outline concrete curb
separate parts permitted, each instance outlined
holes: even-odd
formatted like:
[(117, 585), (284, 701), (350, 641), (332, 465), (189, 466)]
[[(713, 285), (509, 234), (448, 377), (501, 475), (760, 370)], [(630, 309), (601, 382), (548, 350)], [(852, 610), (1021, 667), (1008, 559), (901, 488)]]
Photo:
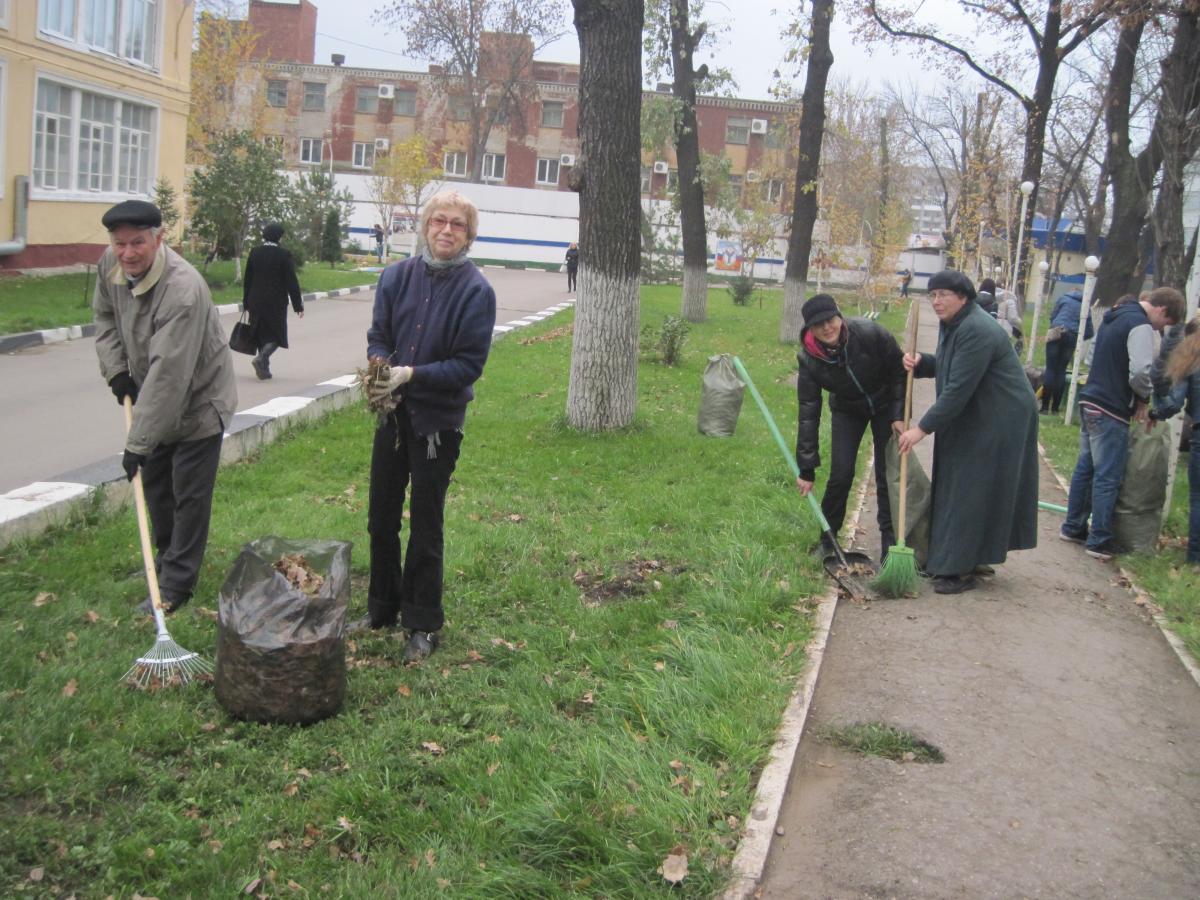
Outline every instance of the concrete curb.
[[(1155, 604), (1147, 602), (1146, 608), (1164, 638), (1195, 683), (1200, 687), (1200, 667), (1184, 643), (1170, 627), (1160, 608)], [(1146, 597), (1151, 595), (1136, 582), (1133, 573), (1119, 563), (1116, 568), (1127, 585), (1128, 590), (1136, 602), (1139, 596)], [(1069, 485), (1053, 466), (1043, 445), (1039, 440), (1038, 447), (1039, 455), (1050, 469), (1056, 481), (1065, 494), (1069, 495)]]
[[(753, 898), (764, 873), (780, 813), (813, 699), (822, 661), (838, 602), (838, 587), (834, 583), (820, 599), (814, 623), (814, 634), (805, 649), (806, 661), (782, 717), (768, 761), (760, 776), (756, 794), (742, 831), (742, 837), (731, 865), (733, 876), (730, 884), (722, 895), (722, 900), (749, 900)], [(873, 470), (873, 452), (859, 486), (853, 513), (848, 523), (848, 533), (853, 535), (856, 531)]]
[[(89, 324), (31, 331), (7, 335), (0, 335), (0, 353), (11, 353), (23, 349), (95, 336), (95, 324)], [(302, 295), (302, 300), (307, 303), (318, 299), (341, 296), (361, 291), (374, 289), (377, 282), (323, 292), (307, 293)], [(240, 309), (240, 303), (217, 304), (219, 314), (237, 313)]]
[[(52, 527), (69, 525), (94, 504), (105, 510), (129, 503), (130, 490), (121, 465), (121, 455), (115, 455), (43, 482), (36, 482), (0, 495), (0, 549), (18, 538), (33, 537)], [(293, 395), (281, 396), (259, 405), (236, 413), (228, 426), (222, 448), (221, 461), (226, 464), (245, 458), (272, 441), (295, 423), (319, 418), (356, 400), (355, 374), (346, 374), (320, 383)], [(499, 340), (507, 333), (542, 321), (574, 305), (573, 298), (510, 323), (494, 327), (493, 341)], [(332, 296), (364, 289), (358, 288), (325, 293), (319, 296)], [(235, 311), (239, 304), (230, 304)]]

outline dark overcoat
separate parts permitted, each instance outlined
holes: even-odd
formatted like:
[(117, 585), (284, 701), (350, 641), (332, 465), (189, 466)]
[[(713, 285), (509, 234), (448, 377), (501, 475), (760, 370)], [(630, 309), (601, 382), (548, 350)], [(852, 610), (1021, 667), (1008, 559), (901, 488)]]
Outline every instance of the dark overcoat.
[(1004, 563), (1008, 551), (1036, 547), (1039, 467), (1037, 450), (1038, 408), (1036, 399), (1007, 334), (996, 320), (970, 300), (953, 320), (940, 324), (936, 358), (923, 353), (915, 375), (936, 378), (937, 399), (917, 424), (923, 431), (934, 434), (931, 547), (926, 569), (937, 576), (969, 574), (978, 565)]
[(254, 331), (259, 349), (269, 342), (283, 348), (288, 348), (287, 307), (289, 301), (297, 314), (303, 311), (302, 297), (292, 256), (285, 248), (272, 244), (262, 244), (251, 251), (247, 259), (243, 288), (243, 303), (250, 316), (250, 324)]

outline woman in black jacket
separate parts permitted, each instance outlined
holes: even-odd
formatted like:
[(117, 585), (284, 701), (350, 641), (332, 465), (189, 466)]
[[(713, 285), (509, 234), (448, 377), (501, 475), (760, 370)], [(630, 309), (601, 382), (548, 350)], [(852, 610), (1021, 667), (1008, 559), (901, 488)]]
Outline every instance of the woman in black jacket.
[(297, 315), (303, 319), (304, 309), (292, 254), (278, 244), (284, 233), (283, 225), (271, 222), (262, 229), (264, 243), (252, 250), (247, 260), (243, 289), (243, 307), (250, 315), (249, 322), (255, 333), (258, 353), (251, 361), (259, 380), (270, 379), (269, 358), (278, 348), (288, 348), (286, 311), (289, 299)]
[[(804, 304), (798, 382), (799, 417), (796, 459), (800, 474), (797, 485), (802, 494), (808, 494), (814, 487), (816, 469), (820, 466), (819, 433), (823, 390), (830, 392), (831, 430), (830, 471), (821, 507), (835, 535), (844, 523), (847, 498), (854, 479), (856, 456), (865, 430), (870, 427), (874, 441), (877, 514), (883, 556), (895, 542), (888, 493), (885, 452), (893, 430), (900, 431), (902, 424), (905, 378), (901, 350), (893, 335), (877, 323), (861, 318), (844, 319), (832, 296), (818, 293)], [(834, 552), (821, 540), (824, 553)]]

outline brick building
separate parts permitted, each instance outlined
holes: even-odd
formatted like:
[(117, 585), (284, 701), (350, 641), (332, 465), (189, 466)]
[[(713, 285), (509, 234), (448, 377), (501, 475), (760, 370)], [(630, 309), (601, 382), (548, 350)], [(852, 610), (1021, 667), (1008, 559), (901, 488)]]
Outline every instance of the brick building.
[[(243, 74), (234, 121), (259, 124), (266, 140), (277, 142), (288, 168), (322, 167), (338, 172), (365, 174), (372, 168), (375, 156), (419, 131), (435, 149), (447, 180), (470, 178), (468, 103), (454, 93), (455, 83), (434, 66), (427, 73), (352, 67), (337, 53), (329, 65), (314, 62), (318, 10), (307, 0), (287, 4), (250, 0), (247, 25), (257, 36), (257, 66)], [(516, 101), (492, 128), (482, 154), (481, 173), (484, 183), (551, 191), (569, 191), (567, 173), (578, 157), (578, 65), (532, 60), (523, 74)], [(702, 96), (697, 111), (702, 152), (729, 158), (734, 188), (754, 191), (786, 210), (788, 173), (794, 171), (794, 133), (798, 110), (794, 104)], [(666, 147), (642, 159), (642, 193), (645, 198), (662, 198), (673, 189), (677, 174), (673, 148)], [(487, 34), (483, 51), (514, 41), (530, 45), (526, 36)], [(647, 99), (664, 92), (647, 91)]]

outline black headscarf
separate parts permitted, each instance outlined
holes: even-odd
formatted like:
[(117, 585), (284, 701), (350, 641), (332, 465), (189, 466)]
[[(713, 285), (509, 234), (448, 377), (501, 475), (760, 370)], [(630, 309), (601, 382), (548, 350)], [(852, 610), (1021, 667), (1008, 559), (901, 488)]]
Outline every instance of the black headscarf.
[(974, 300), (976, 296), (976, 290), (970, 279), (961, 272), (953, 270), (943, 270), (930, 277), (926, 289), (931, 292), (940, 289), (953, 291), (963, 296), (968, 300)]

